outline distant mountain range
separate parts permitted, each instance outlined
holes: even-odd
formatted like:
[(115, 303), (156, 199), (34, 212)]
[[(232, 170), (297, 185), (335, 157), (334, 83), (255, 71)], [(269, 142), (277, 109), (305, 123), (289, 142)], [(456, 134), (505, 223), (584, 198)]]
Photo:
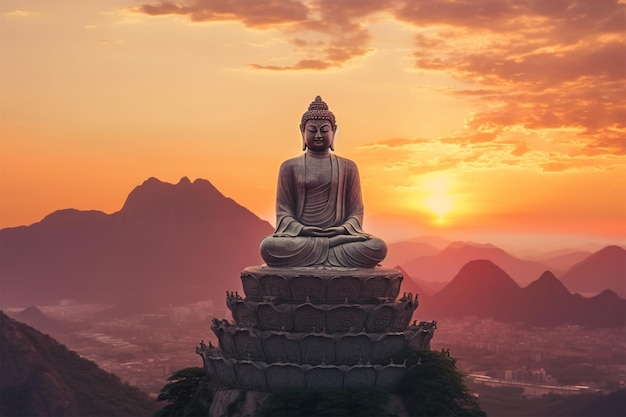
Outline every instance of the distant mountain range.
[(587, 299), (579, 294), (571, 294), (565, 286), (550, 272), (543, 273), (540, 278), (522, 289), (504, 270), (489, 260), (475, 260), (467, 263), (448, 285), (433, 296), (420, 298), (420, 306), (415, 314), (421, 321), (447, 317), (461, 317), (465, 316), (488, 317), (505, 322), (520, 321), (539, 326), (552, 326), (566, 324), (601, 327), (626, 327), (626, 300), (619, 297), (610, 289)]
[[(519, 285), (524, 286), (552, 268), (563, 272), (560, 279), (571, 292), (587, 295), (595, 295), (607, 289), (611, 290), (622, 298), (626, 298), (626, 251), (618, 246), (608, 246), (595, 253), (589, 253), (576, 251), (547, 259), (543, 262), (528, 261), (513, 256), (501, 249), (491, 245), (484, 245), (468, 242), (454, 242), (441, 251), (418, 242), (402, 242), (390, 245), (390, 250), (395, 256), (394, 261), (420, 286), (430, 292), (440, 284), (440, 288), (451, 280), (468, 262), (481, 259), (490, 260), (509, 274)], [(434, 249), (436, 254), (425, 255), (428, 251), (433, 252)]]
[[(198, 179), (192, 183), (185, 177), (176, 185), (150, 178), (131, 192), (121, 210), (111, 215), (96, 211), (60, 210), (33, 225), (0, 230), (0, 275), (2, 279), (0, 306), (22, 307), (55, 303), (64, 298), (86, 303), (97, 303), (146, 308), (211, 299), (220, 307), (225, 305), (225, 291), (241, 291), (240, 271), (246, 266), (262, 264), (258, 247), (262, 238), (272, 233), (272, 226), (221, 193), (206, 180)], [(534, 322), (559, 323), (574, 317), (582, 324), (591, 305), (600, 310), (589, 312), (589, 317), (602, 318), (598, 323), (620, 323), (597, 314), (614, 312), (615, 294), (626, 299), (626, 255), (624, 249), (613, 245), (594, 253), (562, 253), (545, 261), (563, 267), (574, 264), (558, 281), (546, 264), (517, 258), (492, 245), (467, 242), (447, 242), (441, 238), (425, 237), (423, 241), (391, 243), (384, 266), (401, 268), (406, 273), (402, 291), (419, 293), (421, 302), (419, 313), (436, 313), (436, 317), (451, 314), (490, 315), (503, 321), (526, 317)], [(569, 292), (587, 295), (599, 294), (589, 299)], [(623, 309), (615, 314), (623, 317)]]
[(574, 292), (578, 292), (584, 294), (595, 294), (607, 289), (611, 289), (621, 297), (626, 299), (626, 250), (618, 246), (609, 246), (597, 252), (592, 254), (574, 265), (561, 276), (561, 280), (565, 286)]
[(542, 274), (548, 267), (540, 263), (516, 258), (500, 248), (487, 244), (479, 244), (464, 242), (453, 242), (443, 250), (434, 255), (417, 257), (401, 265), (408, 274), (415, 279), (438, 282), (450, 282), (465, 264), (471, 261), (479, 259), (486, 259), (490, 260), (505, 270), (518, 283), (523, 284), (531, 281)]
[(53, 339), (26, 325), (10, 318), (0, 311), (0, 399), (0, 416), (151, 416), (159, 407), (157, 403), (139, 390), (121, 382), (118, 377), (103, 370), (94, 363), (82, 358)]
[(240, 272), (246, 266), (260, 264), (259, 245), (262, 238), (274, 232), (272, 226), (221, 193), (207, 181), (199, 179), (191, 183), (185, 176), (175, 185), (150, 178), (131, 192), (121, 210), (111, 215), (96, 211), (61, 210), (51, 214), (35, 225), (1, 229), (0, 274), (2, 281), (0, 307), (49, 304), (67, 298), (85, 302), (149, 307), (211, 299), (218, 305), (225, 305), (225, 291), (241, 290)]

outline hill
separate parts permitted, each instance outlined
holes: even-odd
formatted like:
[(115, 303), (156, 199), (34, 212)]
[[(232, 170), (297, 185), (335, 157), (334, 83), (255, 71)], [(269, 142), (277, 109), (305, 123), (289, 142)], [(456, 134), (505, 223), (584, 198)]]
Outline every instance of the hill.
[(597, 294), (607, 289), (611, 290), (621, 297), (626, 299), (626, 250), (618, 246), (608, 246), (592, 254), (571, 267), (566, 273), (561, 276), (561, 280), (566, 287), (571, 291), (583, 294)]
[(96, 211), (61, 210), (53, 213), (34, 225), (1, 230), (0, 272), (3, 288), (0, 298), (1, 306), (24, 306), (54, 303), (62, 299), (72, 299), (86, 303), (123, 304), (148, 307), (213, 299), (217, 305), (224, 305), (225, 291), (241, 290), (240, 273), (244, 267), (261, 263), (259, 244), (262, 238), (273, 232), (272, 226), (232, 200), (223, 196), (209, 181), (198, 179), (192, 183), (185, 177), (176, 185), (150, 178), (131, 192), (121, 210), (110, 215)]
[(41, 310), (34, 306), (32, 306), (10, 315), (13, 319), (26, 324), (46, 334), (57, 335), (66, 333), (76, 329), (78, 325), (67, 322), (54, 319), (44, 314)]
[(12, 319), (0, 311), (0, 355), (3, 359), (0, 363), (0, 416), (104, 416), (150, 416), (158, 409), (157, 404), (138, 389), (123, 383), (117, 377), (102, 370), (94, 363), (82, 358), (53, 339), (26, 325)]
[(396, 267), (404, 264), (416, 258), (436, 255), (441, 250), (427, 243), (418, 241), (401, 241), (401, 242), (388, 243), (388, 250), (386, 258), (383, 260), (382, 265), (386, 267)]
[(421, 320), (467, 316), (488, 317), (505, 322), (520, 321), (539, 326), (552, 326), (566, 324), (601, 327), (621, 327), (626, 325), (626, 300), (618, 297), (614, 292), (607, 290), (591, 298), (585, 298), (578, 294), (571, 294), (559, 280), (549, 271), (544, 272), (541, 277), (524, 288), (519, 287), (505, 271), (489, 260), (475, 260), (466, 264), (448, 285), (431, 297), (420, 301), (420, 306), (417, 312)]
[(436, 255), (419, 257), (401, 265), (410, 276), (425, 281), (450, 282), (463, 265), (471, 261), (482, 259), (490, 260), (505, 271), (519, 284), (524, 284), (529, 282), (547, 269), (545, 265), (535, 262), (516, 258), (505, 251), (492, 245), (482, 245), (466, 242), (455, 242)]
[(591, 252), (576, 250), (560, 250), (543, 254), (535, 259), (533, 260), (545, 265), (553, 272), (557, 275), (561, 276), (574, 265), (582, 261), (593, 253)]

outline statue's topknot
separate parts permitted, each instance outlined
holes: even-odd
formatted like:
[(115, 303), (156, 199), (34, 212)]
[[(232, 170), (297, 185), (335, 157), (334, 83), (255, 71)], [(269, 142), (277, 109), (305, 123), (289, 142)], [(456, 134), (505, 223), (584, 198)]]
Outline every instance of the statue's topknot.
[(336, 127), (335, 116), (329, 109), (327, 104), (323, 101), (318, 94), (315, 99), (309, 106), (307, 111), (302, 116), (300, 127), (302, 131), (307, 120), (326, 120), (330, 121), (333, 127)]

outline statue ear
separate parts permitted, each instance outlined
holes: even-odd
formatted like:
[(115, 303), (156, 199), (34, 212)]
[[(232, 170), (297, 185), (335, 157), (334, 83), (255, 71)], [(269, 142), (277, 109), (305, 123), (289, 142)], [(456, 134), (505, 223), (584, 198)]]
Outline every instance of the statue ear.
[(334, 141), (337, 128), (337, 125), (333, 125), (332, 129), (333, 133), (333, 135), (332, 139), (330, 143), (330, 150), (332, 151), (336, 150), (334, 148)]
[(304, 135), (304, 125), (302, 124), (300, 124), (300, 130), (302, 138), (302, 149), (304, 152), (307, 148), (307, 147)]

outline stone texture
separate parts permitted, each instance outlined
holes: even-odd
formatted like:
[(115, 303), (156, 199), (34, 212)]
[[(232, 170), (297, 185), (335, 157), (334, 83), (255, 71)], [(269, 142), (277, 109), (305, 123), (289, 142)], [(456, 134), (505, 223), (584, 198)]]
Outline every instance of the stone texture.
[(362, 385), (391, 387), (406, 370), (403, 355), (408, 346), (427, 350), (435, 328), (435, 323), (408, 324), (419, 301), (409, 293), (397, 299), (402, 278), (400, 270), (386, 268), (372, 268), (368, 269), (323, 267), (279, 268), (263, 267), (247, 267), (241, 274), (245, 298), (236, 293), (227, 293), (227, 306), (232, 311), (233, 321), (213, 319), (211, 328), (219, 340), (218, 347), (202, 345), (196, 351), (202, 356), (207, 374), (226, 386), (251, 390), (272, 391), (287, 387), (309, 389), (352, 387)]

